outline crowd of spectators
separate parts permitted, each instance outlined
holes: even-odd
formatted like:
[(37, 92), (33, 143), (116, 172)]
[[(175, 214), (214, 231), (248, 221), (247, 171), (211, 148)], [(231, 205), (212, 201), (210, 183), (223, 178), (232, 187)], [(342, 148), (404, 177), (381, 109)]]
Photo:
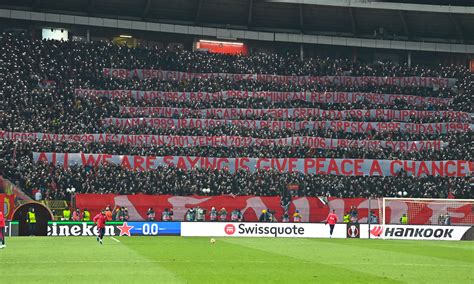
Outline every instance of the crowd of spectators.
[[(377, 109), (451, 110), (472, 113), (473, 74), (465, 67), (455, 65), (430, 67), (386, 62), (364, 63), (332, 58), (313, 58), (301, 61), (293, 54), (256, 54), (249, 56), (237, 56), (147, 48), (130, 48), (103, 42), (94, 43), (43, 41), (4, 34), (0, 37), (1, 51), (0, 80), (2, 108), (0, 115), (1, 129), (5, 131), (77, 134), (96, 133), (210, 136), (237, 136), (261, 138), (278, 138), (302, 136), (358, 140), (362, 139), (396, 141), (440, 140), (448, 144), (440, 150), (408, 151), (395, 151), (388, 149), (368, 149), (352, 148), (322, 149), (299, 146), (205, 147), (174, 147), (151, 145), (133, 146), (128, 144), (1, 140), (1, 173), (31, 192), (40, 189), (46, 198), (63, 198), (67, 195), (66, 188), (73, 184), (78, 192), (174, 194), (178, 195), (201, 194), (201, 188), (211, 188), (211, 194), (232, 194), (279, 195), (287, 183), (301, 184), (300, 195), (353, 197), (392, 196), (401, 190), (413, 197), (443, 197), (451, 193), (459, 197), (472, 197), (468, 178), (410, 177), (403, 174), (395, 177), (356, 177), (309, 175), (261, 171), (230, 173), (225, 171), (195, 170), (186, 172), (173, 168), (161, 168), (148, 172), (132, 172), (112, 165), (99, 168), (73, 167), (69, 169), (32, 162), (32, 152), (79, 152), (160, 156), (265, 157), (312, 157), (435, 160), (461, 159), (472, 160), (472, 131), (443, 134), (413, 133), (397, 131), (354, 133), (324, 129), (281, 129), (251, 129), (243, 126), (223, 125), (211, 128), (160, 128), (141, 125), (136, 127), (106, 126), (102, 120), (112, 117), (131, 117), (120, 112), (120, 106), (190, 108), (194, 110), (216, 108), (319, 108), (327, 110)], [(447, 105), (438, 104), (413, 105), (399, 99), (392, 105), (376, 104), (366, 101), (351, 103), (317, 103), (301, 101), (272, 102), (264, 99), (236, 98), (194, 102), (187, 101), (181, 102), (162, 100), (137, 100), (130, 98), (80, 97), (75, 95), (75, 89), (187, 91), (215, 92), (225, 90), (271, 91), (362, 92), (452, 98), (453, 102)], [(126, 79), (103, 77), (102, 69), (108, 67), (131, 69), (160, 69), (202, 73), (209, 72), (254, 74), (380, 76), (416, 76), (454, 78), (458, 81), (453, 88), (429, 88), (412, 85), (403, 87), (384, 85), (345, 86), (322, 84), (305, 84), (253, 81), (232, 81), (226, 78), (194, 79), (186, 81), (130, 78)], [(410, 118), (409, 122), (421, 123), (436, 122), (457, 122), (457, 118)], [(302, 120), (292, 118), (274, 119), (269, 116), (249, 116), (241, 119), (284, 120)], [(354, 121), (386, 121), (385, 119), (349, 117)], [(325, 117), (312, 116), (303, 119), (312, 121), (329, 120)], [(196, 113), (173, 118), (202, 117)]]
[[(472, 195), (469, 177), (460, 178), (426, 177), (411, 177), (401, 172), (398, 176), (388, 177), (342, 176), (324, 175), (306, 175), (299, 173), (282, 173), (275, 171), (259, 170), (252, 172), (242, 170), (235, 173), (231, 173), (225, 170), (198, 169), (186, 171), (172, 167), (160, 167), (155, 170), (138, 172), (127, 170), (117, 165), (110, 164), (99, 167), (92, 167), (72, 166), (68, 168), (42, 163), (32, 163), (29, 159), (20, 162), (21, 166), (7, 171), (7, 176), (15, 180), (20, 180), (22, 187), (28, 190), (36, 189), (45, 192), (45, 198), (62, 199), (68, 198), (68, 194), (65, 189), (71, 186), (75, 188), (77, 193), (103, 193), (132, 194), (141, 193), (152, 194), (197, 195), (247, 195), (270, 196), (280, 195), (287, 190), (287, 184), (298, 184), (300, 188), (296, 194), (300, 196), (364, 197), (397, 196), (399, 192), (403, 192), (404, 196), (432, 198), (446, 198), (452, 195), (458, 198), (470, 198)], [(210, 193), (202, 192), (209, 187)]]

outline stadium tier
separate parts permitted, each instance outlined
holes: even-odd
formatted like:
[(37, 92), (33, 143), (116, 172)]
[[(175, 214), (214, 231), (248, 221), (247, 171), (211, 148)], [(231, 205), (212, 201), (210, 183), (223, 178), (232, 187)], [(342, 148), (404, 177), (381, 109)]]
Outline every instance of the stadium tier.
[[(205, 195), (234, 195), (316, 197), (373, 197), (396, 196), (401, 189), (405, 197), (443, 197), (472, 198), (470, 179), (472, 168), (472, 75), (466, 67), (453, 65), (432, 67), (381, 62), (371, 64), (331, 58), (310, 58), (302, 62), (294, 56), (262, 53), (245, 56), (146, 48), (132, 48), (101, 42), (88, 43), (35, 40), (4, 34), (1, 40), (5, 63), (2, 100), (5, 104), (2, 120), (2, 174), (30, 194), (39, 191), (45, 199), (69, 199), (67, 188), (74, 187), (78, 193)], [(290, 194), (286, 189), (288, 184), (297, 184), (299, 189)]]
[(61, 0), (0, 1), (0, 276), (3, 283), (443, 283), (474, 283), (474, 235), (473, 146), (474, 122), (474, 4), (465, 0), (270, 0)]

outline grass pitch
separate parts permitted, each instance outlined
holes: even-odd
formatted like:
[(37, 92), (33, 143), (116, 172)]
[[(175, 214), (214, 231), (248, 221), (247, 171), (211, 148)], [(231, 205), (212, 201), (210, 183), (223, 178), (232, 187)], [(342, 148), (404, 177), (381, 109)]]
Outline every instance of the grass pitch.
[(106, 236), (104, 245), (99, 245), (93, 237), (16, 237), (7, 239), (7, 248), (0, 250), (0, 283), (186, 283), (474, 283), (474, 242), (418, 241), (408, 241), (345, 239), (234, 238), (216, 238), (216, 244), (210, 244), (210, 238), (158, 237), (117, 237), (116, 240)]

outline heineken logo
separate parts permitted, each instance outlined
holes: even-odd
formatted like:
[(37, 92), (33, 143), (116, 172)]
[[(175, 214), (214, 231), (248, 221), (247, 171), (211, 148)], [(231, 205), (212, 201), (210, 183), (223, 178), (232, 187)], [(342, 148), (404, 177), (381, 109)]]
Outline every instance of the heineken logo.
[[(48, 225), (47, 234), (49, 236), (95, 236), (99, 233), (96, 225), (84, 223), (78, 224), (59, 224), (54, 222)], [(105, 236), (116, 236), (116, 226), (112, 225), (107, 225), (105, 231)]]

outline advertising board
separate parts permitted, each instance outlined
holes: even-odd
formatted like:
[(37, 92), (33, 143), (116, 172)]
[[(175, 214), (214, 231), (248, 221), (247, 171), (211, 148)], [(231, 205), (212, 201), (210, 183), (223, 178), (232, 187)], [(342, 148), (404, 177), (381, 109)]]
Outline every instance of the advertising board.
[(472, 226), (448, 226), (426, 225), (385, 225), (385, 229), (382, 225), (376, 224), (371, 225), (369, 230), (369, 224), (360, 224), (360, 238), (366, 238), (381, 239), (383, 238), (388, 239), (421, 240), (472, 240)]
[[(321, 223), (241, 223), (237, 222), (233, 223), (229, 222), (184, 222), (181, 226), (181, 236), (201, 236), (224, 237), (276, 237), (311, 238), (329, 238), (329, 226)], [(344, 224), (336, 224), (332, 238), (346, 238), (346, 230), (347, 226)]]
[[(130, 236), (134, 235), (143, 236), (172, 235), (180, 235), (180, 222), (109, 222), (106, 226), (106, 236)], [(93, 236), (98, 235), (98, 231), (95, 225), (91, 222), (48, 222), (48, 236)]]

